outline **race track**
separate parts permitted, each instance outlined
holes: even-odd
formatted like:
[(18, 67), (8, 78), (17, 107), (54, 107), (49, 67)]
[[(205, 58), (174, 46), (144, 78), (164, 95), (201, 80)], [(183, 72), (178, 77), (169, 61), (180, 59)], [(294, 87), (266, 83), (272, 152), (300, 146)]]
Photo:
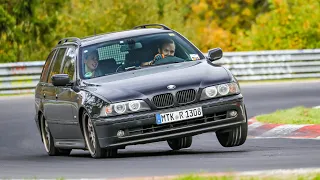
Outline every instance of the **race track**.
[[(177, 152), (171, 152), (166, 142), (162, 142), (144, 145), (129, 146), (124, 150), (119, 150), (119, 157), (110, 159), (91, 159), (87, 151), (73, 151), (70, 157), (50, 157), (46, 154), (34, 122), (34, 107), (33, 96), (25, 96), (21, 97), (0, 97), (0, 178), (56, 178), (60, 177), (69, 178), (112, 178), (146, 176), (170, 175), (197, 172), (241, 171), (298, 168), (320, 167), (320, 140), (268, 139), (248, 139), (243, 146), (231, 148), (224, 148), (218, 143), (214, 133), (203, 134), (195, 137), (191, 147)], [(304, 105), (309, 107), (320, 105), (320, 86), (319, 82), (274, 84), (268, 85), (242, 85), (242, 90), (244, 95), (249, 117), (274, 111), (279, 108), (288, 108), (299, 105)]]

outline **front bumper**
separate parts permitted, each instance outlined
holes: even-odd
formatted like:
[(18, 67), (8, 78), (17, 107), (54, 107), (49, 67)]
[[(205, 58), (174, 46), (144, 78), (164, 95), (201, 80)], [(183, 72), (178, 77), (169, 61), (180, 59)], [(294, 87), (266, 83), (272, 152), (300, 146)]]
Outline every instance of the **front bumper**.
[[(183, 106), (155, 111), (150, 111), (116, 117), (111, 117), (103, 119), (92, 119), (94, 123), (99, 142), (101, 147), (111, 147), (122, 148), (128, 145), (142, 144), (166, 140), (172, 138), (177, 138), (187, 136), (191, 136), (207, 132), (213, 132), (219, 130), (226, 129), (246, 123), (245, 108), (243, 101), (243, 97), (241, 94), (232, 96), (209, 100)], [(202, 106), (204, 116), (200, 118), (180, 121), (166, 124), (158, 125), (157, 126), (155, 113), (162, 113), (192, 108)], [(231, 118), (227, 112), (231, 110), (237, 111), (237, 116)], [(125, 132), (125, 136), (121, 137), (116, 136), (119, 130), (123, 130)]]

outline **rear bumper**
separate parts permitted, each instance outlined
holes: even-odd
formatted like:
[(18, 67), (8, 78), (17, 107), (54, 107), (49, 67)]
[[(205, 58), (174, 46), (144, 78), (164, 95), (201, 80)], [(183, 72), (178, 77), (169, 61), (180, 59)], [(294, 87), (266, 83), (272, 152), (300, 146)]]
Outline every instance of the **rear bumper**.
[[(128, 145), (142, 144), (166, 140), (172, 138), (177, 138), (187, 136), (191, 136), (203, 133), (216, 131), (231, 128), (246, 123), (245, 111), (242, 94), (218, 99), (205, 101), (194, 104), (151, 112), (150, 111), (137, 114), (105, 119), (92, 119), (96, 127), (96, 130), (99, 141), (101, 147), (118, 147), (122, 148)], [(200, 118), (187, 120), (171, 123), (160, 125), (156, 125), (156, 113), (161, 113), (192, 108), (202, 106), (204, 116)], [(122, 129), (125, 132), (125, 136), (121, 137), (117, 137), (117, 132)], [(237, 111), (237, 116), (232, 117), (227, 113), (231, 110)]]

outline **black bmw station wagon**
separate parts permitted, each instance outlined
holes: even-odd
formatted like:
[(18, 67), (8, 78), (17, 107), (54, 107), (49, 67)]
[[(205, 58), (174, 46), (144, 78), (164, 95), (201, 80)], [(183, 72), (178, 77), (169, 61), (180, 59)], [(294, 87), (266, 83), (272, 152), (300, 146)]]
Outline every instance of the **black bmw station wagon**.
[(231, 72), (222, 66), (212, 63), (222, 57), (222, 51), (219, 47), (209, 50), (206, 56), (188, 40), (184, 36), (162, 24), (146, 24), (124, 31), (101, 34), (83, 38), (70, 37), (60, 40), (49, 54), (44, 64), (40, 79), (35, 90), (35, 121), (40, 133), (45, 149), (49, 155), (69, 155), (72, 149), (79, 149), (88, 150), (93, 158), (112, 157), (117, 155), (118, 149), (123, 149), (129, 145), (143, 144), (166, 140), (172, 151), (190, 147), (192, 143), (192, 136), (208, 132), (215, 132), (218, 140), (223, 147), (241, 146), (246, 140), (248, 128), (246, 109), (238, 82)]

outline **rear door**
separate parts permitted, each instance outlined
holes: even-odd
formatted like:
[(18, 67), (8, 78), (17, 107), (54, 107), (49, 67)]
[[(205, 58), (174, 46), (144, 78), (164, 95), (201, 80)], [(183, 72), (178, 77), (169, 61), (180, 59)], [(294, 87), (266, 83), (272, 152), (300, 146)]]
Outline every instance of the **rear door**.
[(48, 77), (48, 73), (50, 68), (51, 63), (54, 58), (54, 56), (56, 52), (55, 48), (53, 51), (51, 51), (46, 60), (41, 73), (39, 82), (36, 87), (35, 90), (35, 96), (36, 104), (38, 109), (42, 109), (41, 105), (44, 99), (44, 94), (43, 92), (44, 88), (47, 84)]
[[(56, 49), (55, 49), (51, 51), (46, 60), (41, 73), (39, 82), (37, 85), (35, 89), (35, 107), (37, 111), (36, 114), (38, 118), (38, 113), (39, 111), (43, 112), (43, 104), (46, 103), (45, 95), (45, 91), (48, 84), (47, 84), (49, 69), (50, 71), (50, 66), (54, 58), (56, 53)], [(40, 120), (37, 118), (36, 118), (36, 120)], [(38, 122), (37, 125), (40, 125)]]

